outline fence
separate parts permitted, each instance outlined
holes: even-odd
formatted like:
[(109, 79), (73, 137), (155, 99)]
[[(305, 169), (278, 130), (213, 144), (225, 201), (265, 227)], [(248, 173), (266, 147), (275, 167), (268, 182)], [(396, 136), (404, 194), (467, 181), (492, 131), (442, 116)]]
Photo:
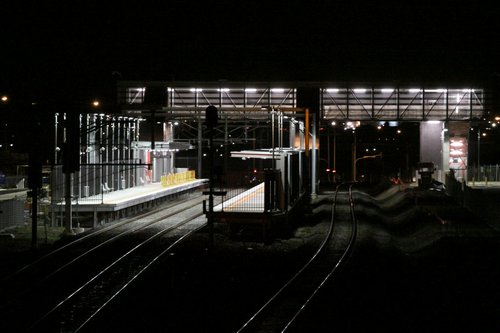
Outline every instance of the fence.
[(471, 182), (476, 181), (485, 182), (489, 181), (500, 182), (500, 165), (496, 164), (497, 165), (485, 165), (478, 168), (474, 166), (468, 168), (467, 173), (467, 181)]
[[(145, 184), (150, 179), (147, 167), (140, 163), (139, 159), (119, 161), (113, 164), (81, 164), (79, 172), (75, 172), (72, 176), (71, 196), (80, 203), (102, 203), (103, 198), (103, 194), (125, 189)], [(55, 166), (52, 171), (50, 195), (53, 203), (59, 203), (65, 201), (65, 176), (62, 171), (62, 166)]]
[(214, 176), (214, 186), (216, 190), (227, 190), (227, 197), (222, 198), (221, 210), (227, 212), (233, 211), (244, 212), (251, 212), (264, 211), (264, 201), (261, 197), (263, 196), (264, 171), (231, 172), (223, 175), (218, 175)]
[(267, 170), (262, 172), (240, 173), (235, 173), (223, 178), (221, 189), (227, 190), (229, 199), (224, 198), (221, 207), (221, 211), (228, 212), (275, 212), (279, 211), (283, 212), (288, 210), (290, 204), (298, 199), (294, 197), (290, 198), (292, 186), (282, 181), (282, 172), (275, 170)]

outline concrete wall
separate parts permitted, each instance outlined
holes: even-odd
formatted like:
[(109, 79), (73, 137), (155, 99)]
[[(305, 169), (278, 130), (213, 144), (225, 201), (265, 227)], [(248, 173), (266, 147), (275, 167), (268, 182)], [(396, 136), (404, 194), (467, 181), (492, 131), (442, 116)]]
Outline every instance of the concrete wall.
[(440, 178), (442, 173), (443, 167), (443, 143), (442, 136), (443, 122), (420, 122), (420, 162), (433, 162), (435, 166), (436, 171), (432, 178), (436, 179), (442, 182), (445, 180)]

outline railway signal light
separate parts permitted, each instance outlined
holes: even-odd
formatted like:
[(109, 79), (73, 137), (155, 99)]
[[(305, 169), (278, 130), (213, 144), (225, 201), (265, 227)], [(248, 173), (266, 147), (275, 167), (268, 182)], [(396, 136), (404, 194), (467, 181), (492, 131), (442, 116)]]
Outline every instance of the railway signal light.
[(205, 120), (206, 124), (206, 125), (208, 129), (212, 129), (217, 126), (218, 118), (218, 110), (215, 106), (211, 105), (206, 108)]

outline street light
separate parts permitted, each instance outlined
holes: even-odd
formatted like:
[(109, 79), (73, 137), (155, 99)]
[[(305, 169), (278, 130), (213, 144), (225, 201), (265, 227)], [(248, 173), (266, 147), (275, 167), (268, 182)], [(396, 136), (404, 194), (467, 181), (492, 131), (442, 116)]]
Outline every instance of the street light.
[(373, 158), (382, 157), (382, 153), (378, 153), (380, 154), (370, 155), (368, 155), (360, 157), (355, 159), (353, 165), (353, 181), (356, 181), (356, 165), (359, 160), (368, 159)]
[(480, 159), (480, 144), (481, 136), (486, 136), (486, 134), (484, 131), (481, 135), (481, 131), (479, 126), (478, 130), (477, 141), (477, 147), (478, 153), (477, 160), (478, 158), (477, 162), (478, 172), (478, 181), (480, 181), (481, 172)]
[(480, 143), (481, 133), (480, 128), (478, 128), (478, 132), (477, 139), (478, 139), (477, 143), (478, 147), (477, 146), (478, 152), (478, 157), (477, 155), (478, 161), (478, 166), (477, 164), (478, 170), (478, 181), (480, 181)]

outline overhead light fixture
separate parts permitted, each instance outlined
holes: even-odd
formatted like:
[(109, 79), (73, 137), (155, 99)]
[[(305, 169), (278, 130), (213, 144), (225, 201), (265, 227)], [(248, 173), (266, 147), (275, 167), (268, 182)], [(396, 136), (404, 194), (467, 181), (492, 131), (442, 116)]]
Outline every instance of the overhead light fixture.
[(352, 90), (356, 93), (363, 94), (361, 93), (366, 93), (367, 89), (361, 88), (356, 88)]

